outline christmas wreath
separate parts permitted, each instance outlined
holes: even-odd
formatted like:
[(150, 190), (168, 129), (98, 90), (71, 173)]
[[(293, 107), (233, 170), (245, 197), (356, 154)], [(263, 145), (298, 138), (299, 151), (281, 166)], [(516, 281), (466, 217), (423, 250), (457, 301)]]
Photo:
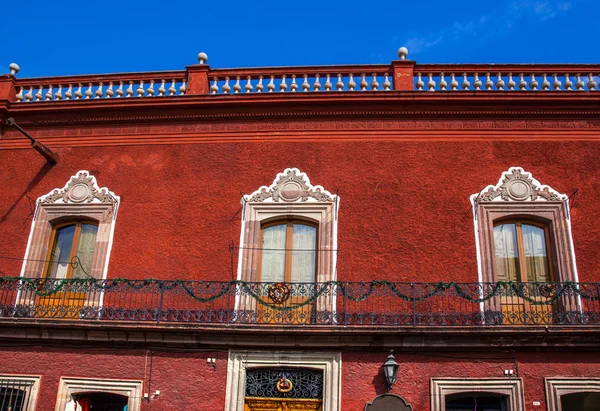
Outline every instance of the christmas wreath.
[(290, 290), (288, 286), (284, 283), (279, 282), (268, 286), (268, 296), (273, 302), (277, 304), (281, 304), (285, 302), (289, 298), (290, 294)]

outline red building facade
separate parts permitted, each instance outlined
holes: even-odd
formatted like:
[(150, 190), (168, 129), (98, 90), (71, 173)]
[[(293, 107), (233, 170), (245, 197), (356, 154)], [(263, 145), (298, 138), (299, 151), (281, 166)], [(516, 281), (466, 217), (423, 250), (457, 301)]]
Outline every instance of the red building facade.
[[(93, 403), (92, 410), (299, 410), (595, 410), (600, 402), (599, 333), (600, 320), (597, 203), (600, 145), (600, 96), (597, 84), (600, 65), (422, 65), (408, 59), (403, 51), (390, 65), (212, 69), (204, 61), (183, 71), (22, 79), (13, 74), (0, 77), (1, 162), (0, 245), (0, 410), (66, 410), (76, 401)], [(396, 381), (389, 387), (383, 365), (392, 349), (398, 367)], [(40, 143), (52, 153), (56, 163), (40, 155)]]

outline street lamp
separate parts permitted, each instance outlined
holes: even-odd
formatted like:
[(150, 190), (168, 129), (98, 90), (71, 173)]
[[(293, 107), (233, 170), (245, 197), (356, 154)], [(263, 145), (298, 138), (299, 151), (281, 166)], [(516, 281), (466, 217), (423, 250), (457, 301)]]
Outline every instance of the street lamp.
[(383, 365), (384, 373), (386, 381), (388, 387), (388, 391), (391, 390), (393, 384), (396, 382), (399, 365), (395, 360), (395, 358), (393, 354), (393, 350), (391, 350), (386, 362)]

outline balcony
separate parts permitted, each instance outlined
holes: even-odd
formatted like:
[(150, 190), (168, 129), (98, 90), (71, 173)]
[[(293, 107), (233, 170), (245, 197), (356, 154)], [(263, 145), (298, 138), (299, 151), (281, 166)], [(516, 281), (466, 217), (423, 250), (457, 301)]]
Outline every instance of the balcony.
[(254, 283), (239, 281), (223, 282), (113, 279), (107, 280), (80, 279), (72, 280), (16, 278), (0, 277), (0, 319), (33, 319), (39, 323), (46, 320), (89, 321), (99, 323), (194, 324), (284, 326), (304, 327), (311, 326), (344, 327), (481, 327), (566, 325), (571, 326), (600, 325), (600, 283), (408, 283), (381, 281), (361, 282), (291, 283)]

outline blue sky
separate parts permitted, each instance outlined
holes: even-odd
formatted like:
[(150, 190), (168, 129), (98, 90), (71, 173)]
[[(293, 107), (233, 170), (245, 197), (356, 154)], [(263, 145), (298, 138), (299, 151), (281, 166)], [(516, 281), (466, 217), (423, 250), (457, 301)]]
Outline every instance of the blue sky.
[(387, 63), (396, 58), (399, 46), (408, 46), (410, 58), (422, 63), (600, 63), (600, 5), (594, 0), (443, 1), (439, 0), (375, 2), (349, 0), (312, 3), (273, 1), (258, 2), (233, 0), (226, 3), (195, 1), (84, 1), (14, 0), (2, 5), (3, 17), (0, 30), (3, 42), (0, 52), (0, 73), (7, 73), (9, 63), (16, 62), (22, 67), (19, 77), (162, 70), (178, 70), (195, 63), (199, 51), (208, 53), (211, 68), (292, 65), (351, 64)]

